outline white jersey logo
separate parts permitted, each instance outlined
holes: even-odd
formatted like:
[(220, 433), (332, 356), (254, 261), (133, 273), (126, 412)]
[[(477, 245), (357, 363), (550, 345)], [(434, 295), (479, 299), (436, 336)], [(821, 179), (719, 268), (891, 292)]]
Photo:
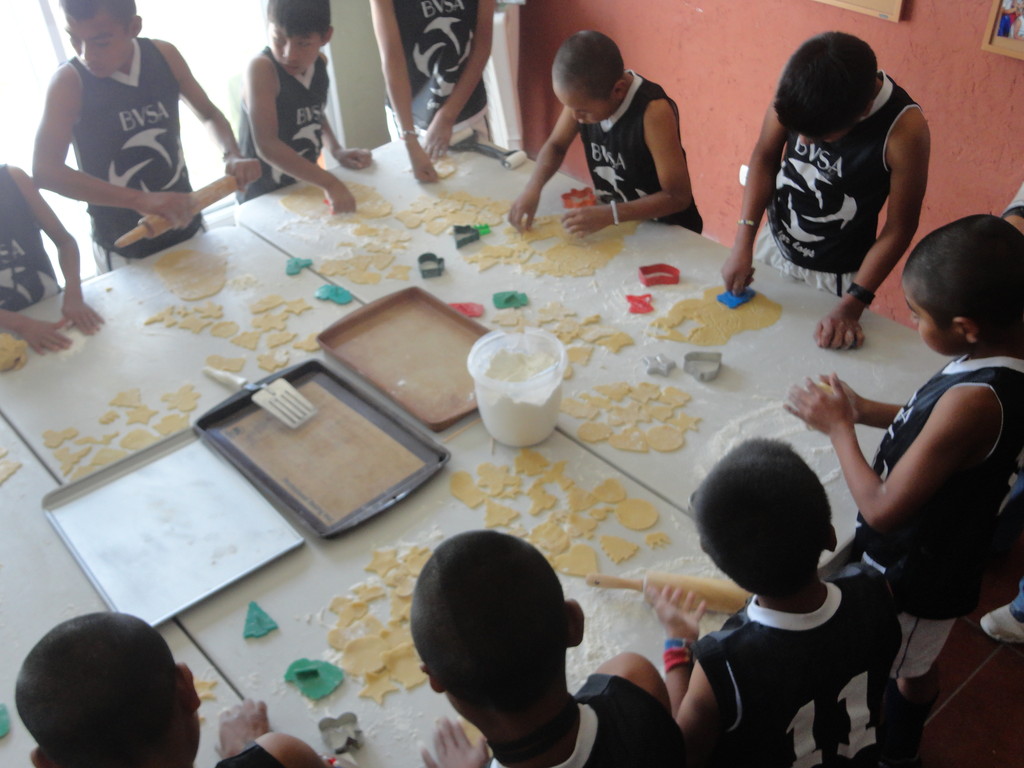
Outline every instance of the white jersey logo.
[[(178, 142), (178, 161), (176, 167), (169, 152), (158, 140), (161, 135), (167, 133), (166, 129), (155, 128), (142, 131), (129, 138), (115, 154), (115, 159), (111, 161), (108, 170), (108, 183), (123, 187), (128, 187), (134, 178), (142, 169), (147, 167), (158, 158), (150, 157), (137, 163), (122, 173), (117, 172), (116, 157), (128, 150), (137, 148), (151, 151), (166, 163), (168, 169), (174, 172), (169, 180), (158, 189), (165, 190), (171, 187), (177, 182), (184, 170), (184, 155)], [(139, 187), (144, 191), (151, 191), (143, 181)]]
[[(790, 156), (785, 160), (792, 172), (787, 173), (786, 167), (781, 168), (777, 176), (776, 185), (781, 194), (789, 195), (786, 206), (790, 212), (789, 220), (779, 222), (793, 240), (802, 243), (818, 242), (826, 238), (813, 234), (808, 230), (821, 228), (812, 225), (838, 221), (840, 231), (856, 218), (857, 204), (854, 198), (846, 194), (828, 211), (824, 192), (834, 191), (834, 182), (842, 177), (842, 158), (834, 159), (828, 151), (814, 144), (808, 145), (798, 141), (793, 149), (796, 153), (808, 158), (804, 161)], [(803, 212), (798, 212), (791, 199), (793, 194), (792, 189), (802, 196), (810, 193), (816, 201), (820, 214), (813, 216)], [(833, 192), (829, 197), (834, 200), (836, 196)], [(804, 227), (805, 223), (813, 226)]]
[[(424, 34), (429, 43), (425, 50), (421, 49), (418, 41), (414, 47), (412, 57), (417, 70), (431, 79), (430, 92), (434, 97), (428, 106), (432, 110), (437, 109), (441, 103), (454, 89), (458, 78), (458, 74), (472, 47), (473, 32), (470, 31), (464, 50), (452, 28), (460, 19), (453, 17), (439, 17), (430, 22), (424, 30)], [(450, 66), (445, 66), (446, 61), (451, 59), (444, 54), (450, 47), (458, 59)]]

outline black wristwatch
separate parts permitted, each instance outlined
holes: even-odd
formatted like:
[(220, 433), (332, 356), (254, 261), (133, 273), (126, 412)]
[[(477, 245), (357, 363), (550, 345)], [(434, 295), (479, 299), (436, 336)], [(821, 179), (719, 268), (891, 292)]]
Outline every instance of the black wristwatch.
[(851, 282), (846, 292), (861, 302), (866, 306), (870, 306), (875, 298), (875, 293), (865, 288), (854, 282)]

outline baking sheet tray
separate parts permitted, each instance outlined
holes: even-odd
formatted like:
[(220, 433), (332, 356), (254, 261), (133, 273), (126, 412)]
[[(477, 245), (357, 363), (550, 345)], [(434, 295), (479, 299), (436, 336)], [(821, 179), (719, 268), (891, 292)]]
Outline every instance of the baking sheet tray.
[(231, 466), (204, 446), (190, 430), (164, 439), (82, 479), (48, 493), (42, 501), (49, 519), (110, 608), (138, 616), (155, 626), (303, 543), (303, 537)]
[(352, 312), (319, 334), (318, 341), (326, 352), (354, 370), (435, 432), (443, 430), (476, 409), (474, 384), (465, 364), (473, 343), (488, 330), (418, 287), (411, 287), (386, 296)]
[(363, 397), (351, 385), (314, 359), (262, 380), (286, 379), (317, 407), (316, 415), (294, 430), (251, 402), (251, 393), (242, 391), (201, 417), (195, 427), (200, 436), (239, 469), (267, 497), (293, 511), (320, 536), (335, 536), (394, 505), (437, 473), (450, 458), (449, 451)]

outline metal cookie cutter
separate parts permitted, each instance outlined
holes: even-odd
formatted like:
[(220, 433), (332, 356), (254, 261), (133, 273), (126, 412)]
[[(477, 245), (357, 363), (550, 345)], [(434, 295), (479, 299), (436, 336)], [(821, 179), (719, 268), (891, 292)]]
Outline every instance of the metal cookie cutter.
[(348, 712), (336, 718), (330, 717), (324, 717), (318, 723), (318, 727), (321, 733), (323, 740), (327, 747), (333, 754), (338, 755), (358, 749), (363, 745), (363, 733), (358, 724), (356, 714)]
[(655, 375), (668, 376), (672, 370), (677, 367), (675, 361), (669, 358), (661, 352), (656, 355), (643, 357), (642, 362), (646, 365), (646, 370), (649, 375)]
[(687, 352), (684, 357), (683, 369), (702, 382), (711, 381), (720, 374), (722, 354), (718, 352)]
[(667, 264), (660, 263), (638, 267), (639, 281), (645, 286), (674, 284), (678, 284), (680, 280), (680, 273), (679, 269)]
[(593, 189), (587, 187), (580, 189), (572, 189), (568, 192), (561, 195), (563, 203), (563, 207), (569, 209), (592, 206), (596, 205), (597, 201)]
[(455, 241), (456, 248), (460, 248), (480, 239), (482, 233), (474, 227), (467, 225), (453, 225), (453, 234)]
[(433, 253), (422, 253), (418, 258), (418, 262), (420, 273), (423, 278), (433, 278), (440, 277), (444, 272), (444, 259)]

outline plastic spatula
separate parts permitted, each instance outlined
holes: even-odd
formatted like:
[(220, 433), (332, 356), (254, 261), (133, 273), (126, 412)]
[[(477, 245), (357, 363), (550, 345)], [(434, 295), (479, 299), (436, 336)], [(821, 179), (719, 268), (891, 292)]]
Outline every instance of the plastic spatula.
[(317, 408), (289, 382), (281, 377), (265, 385), (252, 384), (242, 377), (207, 366), (202, 369), (209, 378), (236, 389), (244, 389), (252, 393), (252, 400), (258, 405), (287, 426), (294, 429), (303, 424), (316, 414)]

